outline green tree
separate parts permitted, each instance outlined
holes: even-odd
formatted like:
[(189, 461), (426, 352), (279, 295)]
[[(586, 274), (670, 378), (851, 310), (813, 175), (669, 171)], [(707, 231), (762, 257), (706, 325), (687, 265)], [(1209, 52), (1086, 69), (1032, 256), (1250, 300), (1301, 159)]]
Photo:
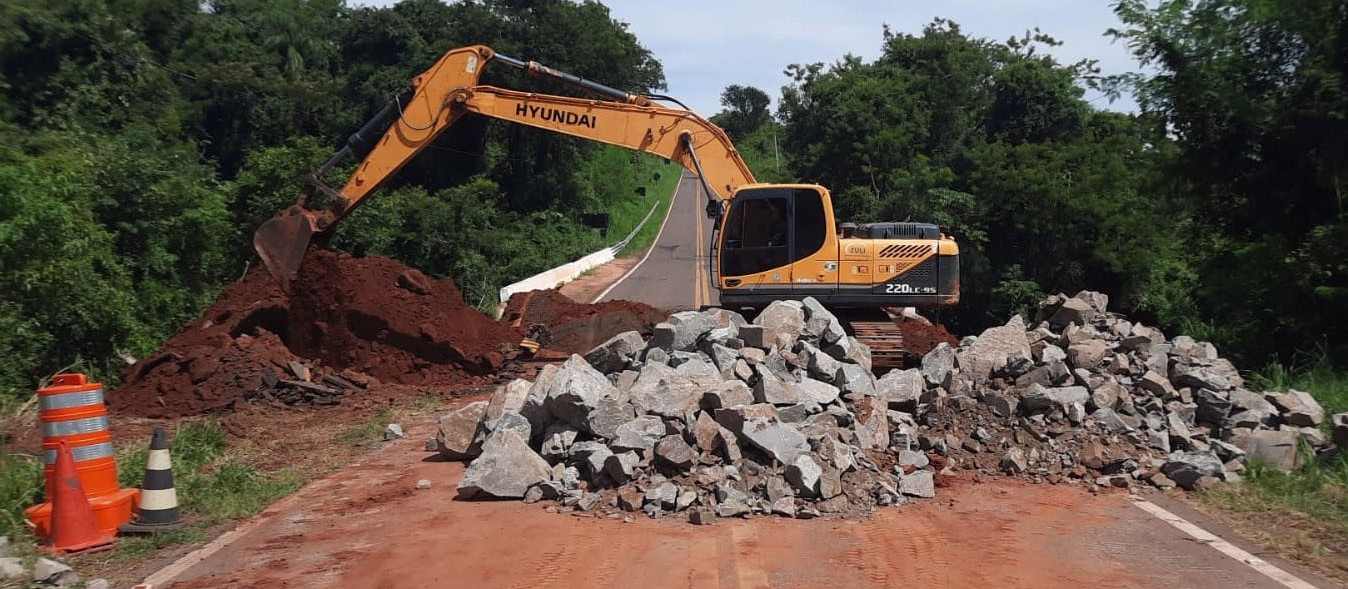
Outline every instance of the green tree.
[(769, 109), (771, 99), (766, 93), (754, 86), (729, 85), (721, 92), (720, 101), (724, 110), (709, 119), (715, 124), (719, 126), (735, 141), (739, 141), (762, 127), (771, 121), (771, 115)]
[(1348, 165), (1348, 63), (1343, 49), (1348, 40), (1348, 4), (1342, 0), (1273, 2), (1262, 0), (1169, 0), (1154, 4), (1129, 0), (1114, 4), (1123, 26), (1111, 33), (1127, 44), (1141, 63), (1155, 73), (1114, 80), (1136, 91), (1143, 110), (1160, 118), (1176, 139), (1179, 155), (1167, 172), (1181, 188), (1201, 249), (1198, 297), (1208, 321), (1223, 325), (1228, 345), (1257, 361), (1323, 343), (1342, 361), (1348, 354), (1348, 250), (1344, 197)]

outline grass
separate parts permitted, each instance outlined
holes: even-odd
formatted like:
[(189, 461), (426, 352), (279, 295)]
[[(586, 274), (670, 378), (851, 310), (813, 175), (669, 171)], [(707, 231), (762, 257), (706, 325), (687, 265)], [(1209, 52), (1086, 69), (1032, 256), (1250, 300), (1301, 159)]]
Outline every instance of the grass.
[[(1238, 516), (1226, 518), (1230, 523), (1274, 547), (1285, 557), (1315, 565), (1343, 580), (1348, 580), (1348, 455), (1341, 454), (1336, 458), (1324, 462), (1318, 461), (1307, 451), (1307, 466), (1295, 472), (1283, 473), (1252, 462), (1245, 476), (1245, 484), (1223, 486), (1199, 496), (1201, 502)], [(1323, 354), (1316, 354), (1291, 367), (1274, 364), (1250, 376), (1247, 385), (1254, 390), (1284, 391), (1289, 388), (1310, 392), (1324, 408), (1327, 416), (1348, 410), (1348, 373), (1333, 366)]]
[(390, 407), (380, 407), (374, 414), (361, 423), (347, 428), (338, 433), (334, 439), (340, 445), (356, 448), (361, 448), (369, 446), (381, 440), (387, 424), (398, 421), (394, 412)]
[[(99, 567), (143, 559), (166, 547), (205, 540), (207, 528), (220, 523), (253, 515), (272, 502), (297, 490), (304, 481), (301, 475), (290, 469), (268, 472), (255, 468), (247, 456), (229, 446), (223, 429), (213, 420), (181, 422), (171, 439), (171, 454), (179, 507), (188, 525), (176, 531), (145, 537), (123, 537), (113, 551), (81, 559), (84, 566)], [(43, 499), (42, 467), (36, 457), (7, 454), (0, 458), (0, 502), (4, 511), (0, 519), (0, 535), (10, 535), (21, 553), (32, 552), (36, 541), (26, 530), (22, 509)], [(119, 481), (123, 487), (139, 487), (142, 482), (148, 450), (144, 444), (120, 449), (118, 453)]]
[(609, 236), (611, 242), (616, 243), (626, 237), (651, 210), (653, 205), (657, 208), (648, 221), (622, 251), (618, 252), (619, 256), (629, 253), (642, 251), (651, 246), (670, 205), (675, 187), (680, 176), (681, 167), (673, 163), (664, 163), (652, 167), (651, 180), (645, 183), (647, 197), (627, 200), (610, 209), (610, 223)]

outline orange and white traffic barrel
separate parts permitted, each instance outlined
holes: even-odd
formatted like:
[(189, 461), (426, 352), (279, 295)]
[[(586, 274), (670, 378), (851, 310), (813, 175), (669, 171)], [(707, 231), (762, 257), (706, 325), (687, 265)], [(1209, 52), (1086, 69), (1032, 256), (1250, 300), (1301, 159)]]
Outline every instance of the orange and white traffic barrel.
[[(63, 441), (71, 450), (81, 485), (94, 511), (99, 528), (114, 535), (118, 526), (129, 520), (138, 489), (119, 489), (117, 470), (102, 383), (89, 382), (84, 374), (68, 373), (54, 376), (51, 385), (38, 390), (38, 397), (45, 463), (46, 497), (54, 497), (55, 471), (58, 450)], [(44, 503), (27, 509), (26, 514), (39, 536), (47, 536), (50, 531), (51, 503)]]

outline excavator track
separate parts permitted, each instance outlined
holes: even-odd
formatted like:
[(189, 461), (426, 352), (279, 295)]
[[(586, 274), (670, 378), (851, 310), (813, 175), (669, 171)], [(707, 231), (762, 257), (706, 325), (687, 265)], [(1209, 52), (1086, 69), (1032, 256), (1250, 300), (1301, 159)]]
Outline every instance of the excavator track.
[(870, 347), (872, 360), (872, 372), (878, 377), (891, 370), (906, 368), (915, 362), (914, 355), (905, 349), (902, 332), (893, 318), (881, 309), (857, 309), (855, 310), (838, 310), (836, 314), (844, 323), (846, 330), (860, 341)]

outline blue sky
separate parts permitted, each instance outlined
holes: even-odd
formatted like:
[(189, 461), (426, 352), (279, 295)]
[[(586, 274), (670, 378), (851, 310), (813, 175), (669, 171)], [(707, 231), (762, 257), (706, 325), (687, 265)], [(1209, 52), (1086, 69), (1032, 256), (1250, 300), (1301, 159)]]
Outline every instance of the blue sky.
[[(1051, 52), (1065, 64), (1085, 58), (1098, 60), (1102, 73), (1115, 74), (1138, 69), (1125, 47), (1104, 36), (1105, 30), (1118, 24), (1107, 0), (947, 0), (941, 3), (906, 0), (606, 0), (615, 19), (623, 21), (663, 64), (670, 93), (706, 117), (720, 111), (719, 94), (730, 83), (757, 86), (775, 98), (788, 80), (782, 72), (789, 63), (833, 62), (848, 52), (870, 60), (878, 56), (884, 23), (897, 32), (916, 34), (936, 16), (957, 21), (967, 34), (1003, 41), (1035, 27), (1065, 43)], [(1133, 111), (1133, 101), (1126, 99), (1113, 103), (1089, 90), (1086, 96), (1096, 107)], [(388, 6), (395, 0), (353, 0), (351, 4)]]

